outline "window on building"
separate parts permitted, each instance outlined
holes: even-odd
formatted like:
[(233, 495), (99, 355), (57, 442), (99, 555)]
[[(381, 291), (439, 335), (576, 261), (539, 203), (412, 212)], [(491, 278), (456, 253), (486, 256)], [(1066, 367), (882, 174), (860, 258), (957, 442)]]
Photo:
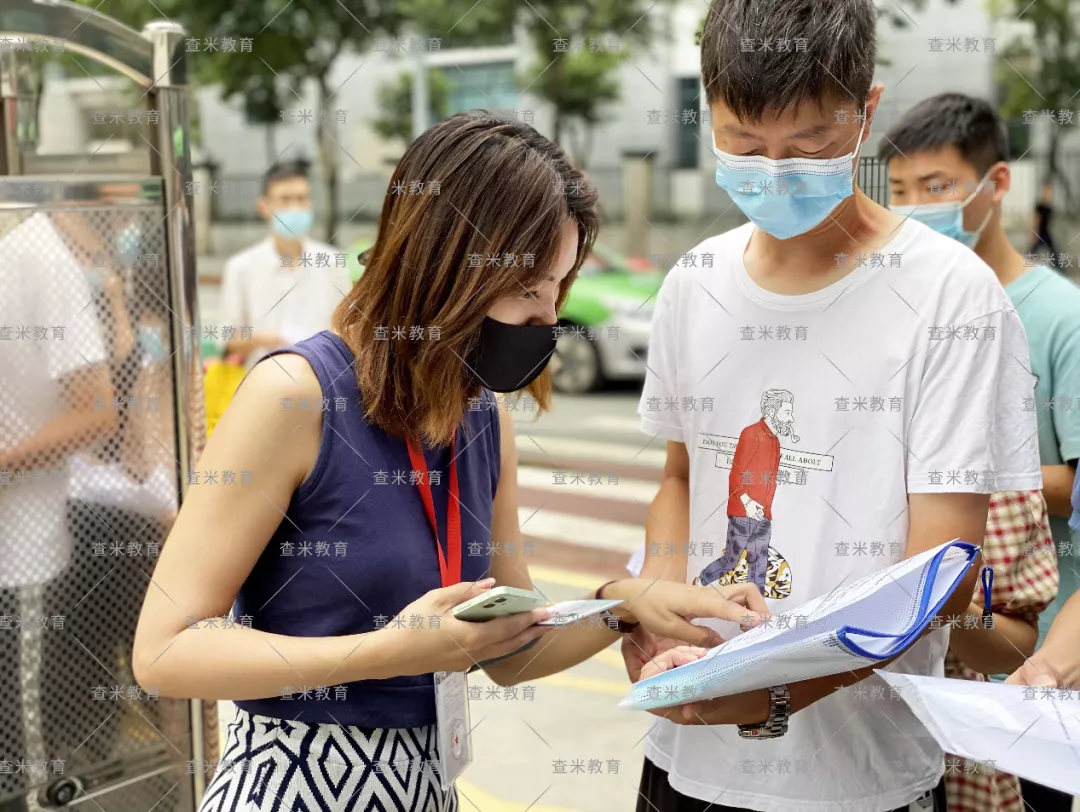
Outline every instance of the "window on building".
[(506, 112), (516, 109), (520, 101), (514, 73), (514, 63), (510, 61), (443, 67), (442, 71), (454, 86), (449, 96), (447, 114), (451, 115), (473, 109), (481, 108)]
[(679, 169), (695, 169), (699, 167), (699, 159), (701, 123), (700, 82), (698, 76), (678, 78), (677, 83), (677, 109), (674, 114), (675, 140), (675, 166)]
[(1013, 119), (1006, 122), (1009, 145), (1009, 153), (1011, 158), (1014, 159), (1027, 153), (1031, 147), (1031, 125), (1027, 123), (1022, 119)]

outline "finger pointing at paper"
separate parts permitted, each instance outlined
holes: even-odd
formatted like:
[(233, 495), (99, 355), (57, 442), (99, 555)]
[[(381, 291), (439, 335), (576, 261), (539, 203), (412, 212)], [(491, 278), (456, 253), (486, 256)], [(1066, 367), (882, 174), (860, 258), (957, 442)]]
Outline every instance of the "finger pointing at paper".
[(695, 625), (689, 622), (696, 619), (720, 619), (740, 624), (744, 629), (758, 625), (770, 615), (765, 601), (757, 587), (749, 583), (725, 587), (709, 587), (692, 586), (664, 580), (626, 579), (609, 584), (604, 591), (604, 597), (625, 600), (624, 604), (612, 611), (625, 620), (640, 623), (645, 630), (662, 637), (673, 638), (695, 646), (714, 646), (724, 641), (716, 633), (707, 627)]

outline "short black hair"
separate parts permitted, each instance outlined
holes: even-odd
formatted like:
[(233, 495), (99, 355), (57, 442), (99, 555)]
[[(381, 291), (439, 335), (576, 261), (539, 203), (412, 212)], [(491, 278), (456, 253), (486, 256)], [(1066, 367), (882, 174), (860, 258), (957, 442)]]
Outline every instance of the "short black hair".
[(886, 163), (896, 156), (952, 146), (956, 148), (963, 159), (981, 175), (985, 174), (993, 164), (1009, 159), (1008, 133), (1004, 122), (990, 103), (982, 99), (958, 93), (943, 93), (921, 101), (909, 110), (889, 128), (879, 144), (878, 158)]
[(852, 98), (859, 106), (865, 103), (871, 86), (876, 58), (876, 10), (873, 0), (712, 0), (701, 38), (702, 79), (708, 104), (721, 100), (740, 121), (758, 122), (766, 110), (796, 110), (801, 103), (812, 102), (821, 109), (828, 100)]
[(262, 195), (266, 195), (270, 186), (275, 182), (300, 177), (309, 180), (309, 162), (304, 159), (292, 159), (294, 160), (276, 162), (270, 166), (263, 176), (262, 187)]

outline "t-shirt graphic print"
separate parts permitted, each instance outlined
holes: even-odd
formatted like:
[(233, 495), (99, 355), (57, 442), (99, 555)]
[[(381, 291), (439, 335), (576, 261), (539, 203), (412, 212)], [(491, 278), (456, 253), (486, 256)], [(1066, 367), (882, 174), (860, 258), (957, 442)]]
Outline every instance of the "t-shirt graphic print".
[(787, 560), (771, 545), (773, 516), (772, 507), (778, 484), (791, 481), (793, 470), (796, 476), (805, 476), (805, 470), (792, 463), (802, 457), (791, 449), (781, 449), (780, 435), (797, 444), (801, 438), (793, 431), (794, 395), (786, 389), (769, 389), (761, 395), (762, 419), (742, 429), (737, 439), (704, 435), (703, 439), (705, 453), (715, 444), (715, 466), (729, 469), (728, 516), (726, 545), (721, 556), (704, 568), (692, 583), (699, 585), (717, 584), (723, 586), (748, 582), (756, 585), (765, 597), (778, 599), (790, 596), (792, 574)]

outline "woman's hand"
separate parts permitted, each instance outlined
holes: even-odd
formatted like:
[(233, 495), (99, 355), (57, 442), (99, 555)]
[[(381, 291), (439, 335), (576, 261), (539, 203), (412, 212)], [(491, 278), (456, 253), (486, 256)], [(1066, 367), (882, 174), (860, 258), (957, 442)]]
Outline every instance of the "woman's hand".
[[(485, 622), (470, 622), (457, 619), (450, 613), (453, 607), (477, 596), (495, 585), (495, 578), (491, 578), (470, 584), (460, 584), (430, 591), (400, 611), (401, 617), (420, 616), (419, 628), (386, 628), (379, 630), (377, 634), (397, 637), (401, 642), (392, 647), (400, 653), (394, 668), (395, 674), (406, 676), (432, 673), (438, 671), (464, 671), (484, 661), (511, 654), (555, 627), (534, 625), (551, 616), (551, 609), (544, 608)], [(438, 615), (438, 627), (430, 619)]]
[(1041, 687), (1058, 688), (1063, 687), (1063, 682), (1057, 669), (1048, 662), (1044, 661), (1040, 655), (1040, 651), (1037, 651), (1029, 658), (1014, 672), (1005, 680), (1006, 684), (1014, 684), (1035, 687)]
[(694, 625), (688, 621), (699, 618), (727, 620), (738, 623), (745, 629), (756, 626), (770, 615), (764, 599), (755, 585), (743, 584), (724, 587), (708, 586), (693, 586), (665, 580), (627, 579), (612, 583), (604, 591), (605, 598), (622, 599), (625, 603), (612, 609), (613, 613), (631, 622), (639, 622), (644, 629), (659, 637), (683, 641), (695, 646), (713, 647), (724, 641), (717, 633), (707, 627)]

